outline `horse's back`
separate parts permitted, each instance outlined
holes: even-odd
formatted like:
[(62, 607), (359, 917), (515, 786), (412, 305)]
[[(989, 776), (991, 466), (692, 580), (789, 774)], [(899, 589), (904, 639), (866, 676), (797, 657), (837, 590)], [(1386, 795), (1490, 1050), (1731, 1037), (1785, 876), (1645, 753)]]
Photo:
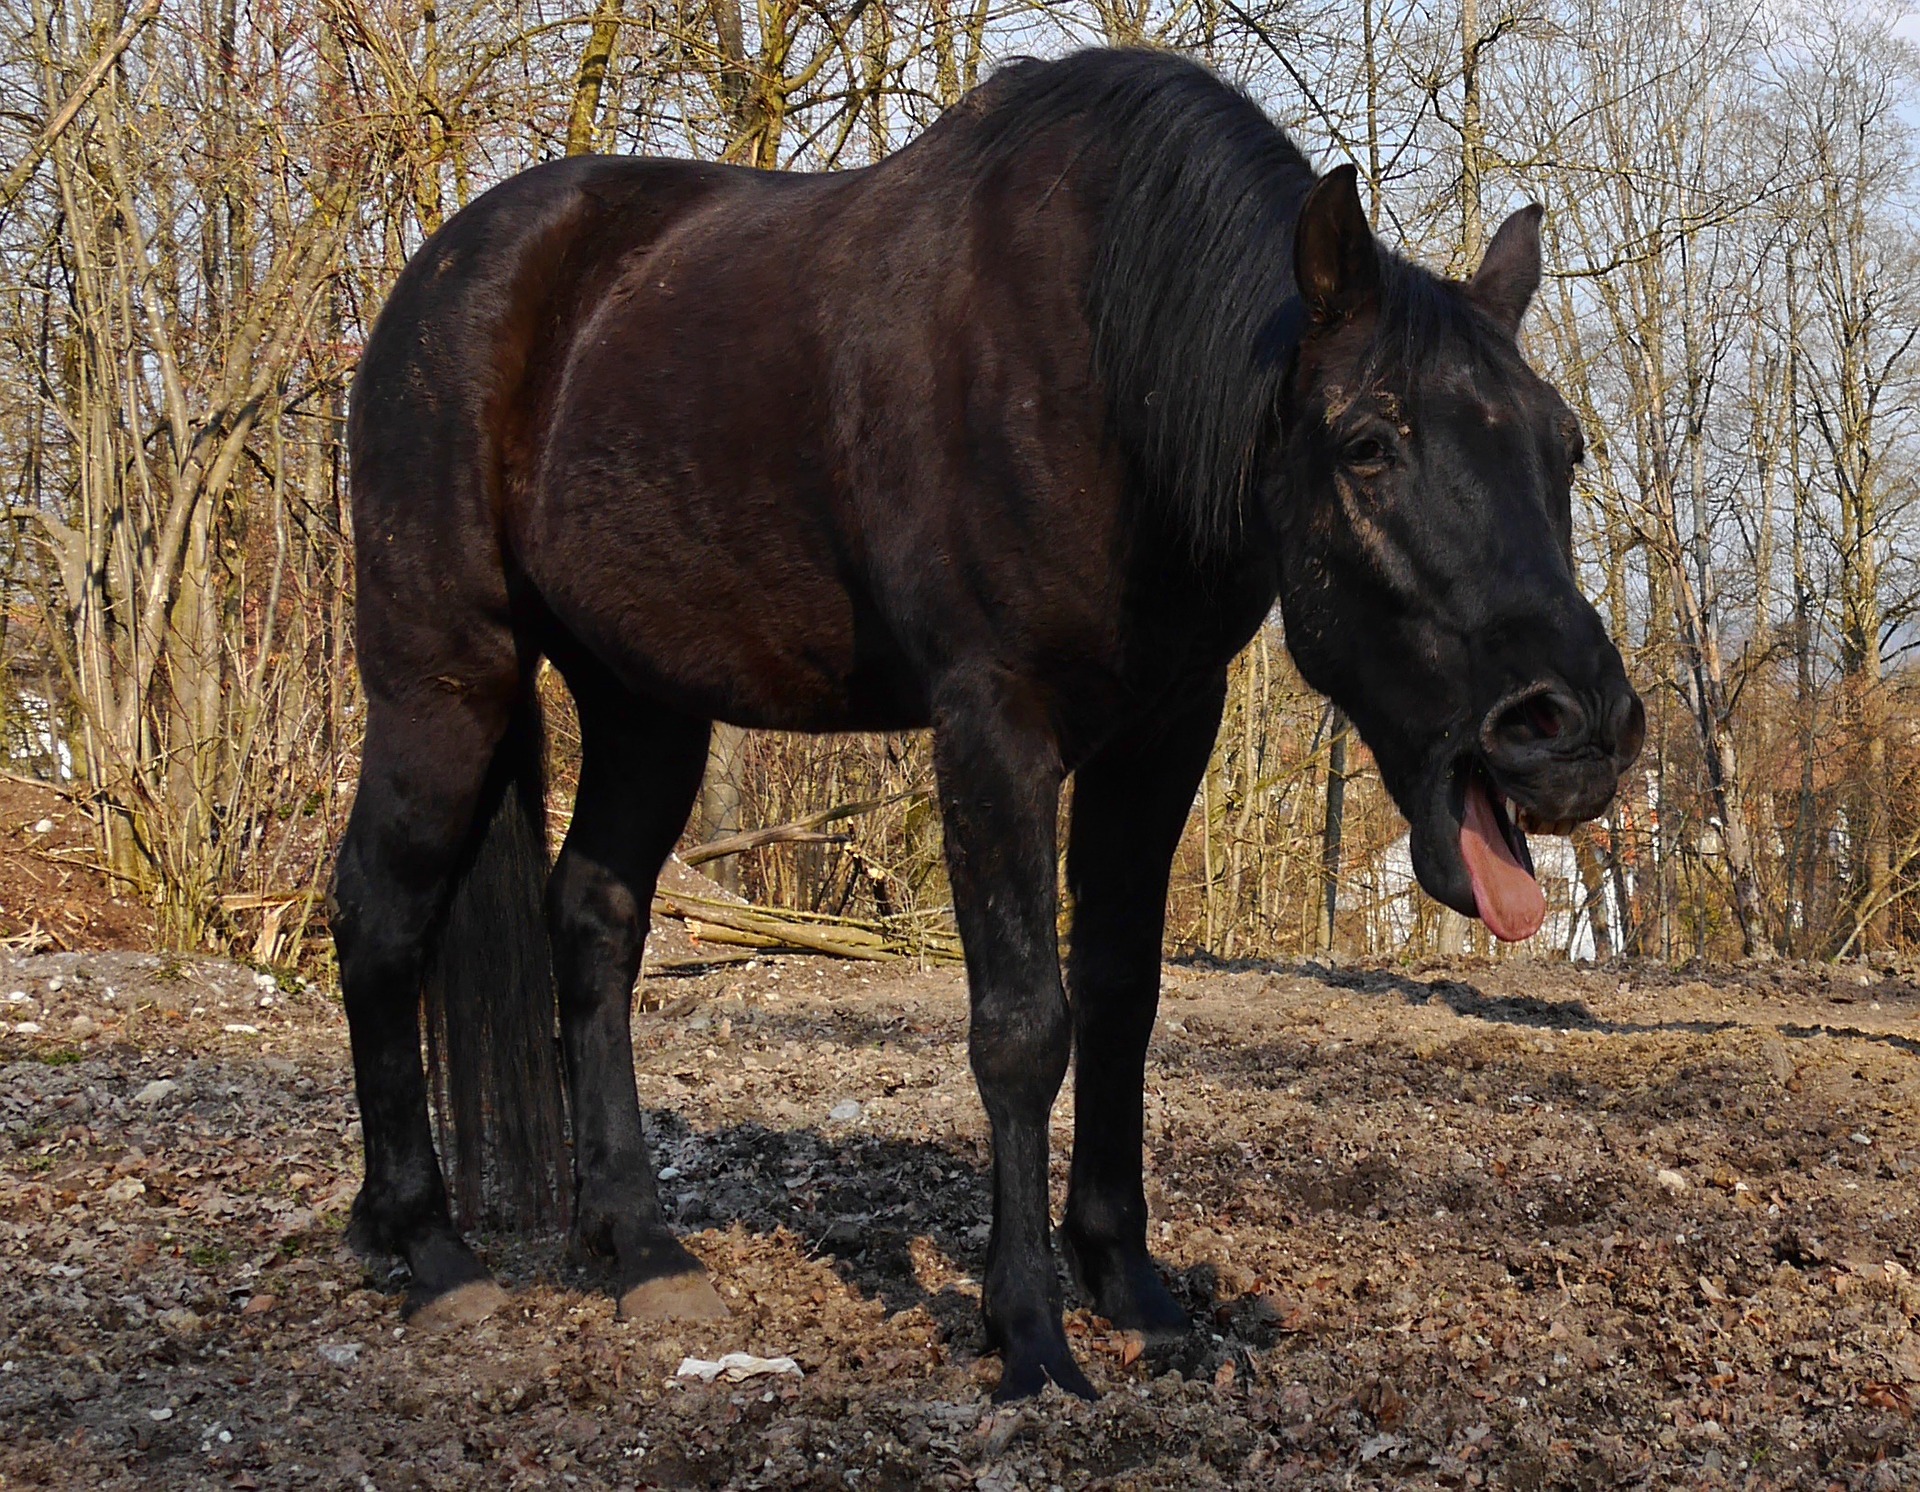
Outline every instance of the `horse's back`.
[(1093, 628), (1111, 578), (1112, 534), (1075, 531), (1116, 521), (1112, 452), (1103, 449), (1083, 304), (1090, 215), (1061, 178), (1061, 161), (1037, 157), (988, 185), (964, 169), (965, 119), (866, 172), (728, 181), (623, 257), (555, 352), (555, 372), (535, 395), (537, 440), (509, 515), (517, 555), (562, 625), (637, 687), (686, 709), (754, 725), (804, 729), (905, 728), (927, 720), (927, 680), (963, 652), (992, 650), (1017, 609), (1047, 598), (1057, 621)]

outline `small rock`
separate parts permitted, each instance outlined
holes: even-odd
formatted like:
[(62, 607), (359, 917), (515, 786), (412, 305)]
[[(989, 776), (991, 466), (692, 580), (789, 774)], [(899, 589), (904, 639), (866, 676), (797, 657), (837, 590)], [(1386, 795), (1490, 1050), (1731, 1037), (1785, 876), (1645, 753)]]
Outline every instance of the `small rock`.
[(81, 1014), (74, 1017), (70, 1024), (71, 1035), (77, 1040), (84, 1040), (99, 1032), (99, 1024), (88, 1015)]
[(151, 1105), (164, 1101), (178, 1091), (179, 1083), (168, 1079), (156, 1079), (148, 1083), (134, 1095), (135, 1102), (145, 1105)]
[(31, 996), (24, 990), (13, 990), (7, 996), (7, 1003), (11, 1005), (19, 1005), (31, 1003)]
[(1028, 1415), (1019, 1407), (1007, 1407), (996, 1410), (980, 1424), (978, 1431), (983, 1456), (989, 1460), (1002, 1455), (1013, 1441), (1028, 1424)]
[(169, 1407), (161, 1407), (147, 1410), (148, 1417), (155, 1422), (164, 1422), (173, 1418), (174, 1410)]
[(38, 1035), (41, 1030), (39, 1023), (34, 1021), (23, 1021), (15, 1024), (14, 1029), (15, 1033), (21, 1035)]
[(329, 1363), (342, 1368), (357, 1365), (363, 1345), (359, 1343), (330, 1343), (320, 1345), (317, 1350), (320, 1357)]
[(240, 1035), (260, 1035), (260, 1028), (254, 1025), (245, 1023), (225, 1023), (223, 1029), (226, 1033)]
[(1656, 1172), (1655, 1181), (1664, 1190), (1670, 1194), (1677, 1196), (1689, 1190), (1691, 1185), (1682, 1174), (1675, 1170), (1667, 1168), (1662, 1168)]
[(836, 1250), (857, 1248), (865, 1241), (866, 1233), (861, 1224), (851, 1219), (841, 1218), (831, 1223), (822, 1236), (822, 1245)]
[(49, 818), (39, 820), (31, 827), (34, 834), (43, 836), (52, 833), (56, 827), (54, 821)]
[(832, 1121), (846, 1123), (857, 1121), (863, 1114), (862, 1104), (855, 1100), (847, 1099), (837, 1104), (830, 1110), (829, 1117)]

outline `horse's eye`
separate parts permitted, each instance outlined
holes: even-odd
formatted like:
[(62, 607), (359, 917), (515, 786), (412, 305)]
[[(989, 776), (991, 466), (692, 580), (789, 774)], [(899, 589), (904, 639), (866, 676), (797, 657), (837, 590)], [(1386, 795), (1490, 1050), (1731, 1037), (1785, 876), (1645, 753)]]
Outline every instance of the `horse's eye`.
[(1349, 443), (1342, 452), (1342, 459), (1348, 467), (1364, 474), (1376, 474), (1388, 465), (1389, 453), (1385, 442), (1377, 437), (1363, 436)]

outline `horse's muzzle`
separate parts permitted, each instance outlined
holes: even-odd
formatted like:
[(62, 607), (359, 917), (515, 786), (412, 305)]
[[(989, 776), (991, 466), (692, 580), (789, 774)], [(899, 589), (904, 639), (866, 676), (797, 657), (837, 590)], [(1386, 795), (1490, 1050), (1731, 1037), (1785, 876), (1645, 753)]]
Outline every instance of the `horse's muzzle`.
[(1500, 792), (1520, 810), (1520, 828), (1557, 834), (1603, 813), (1612, 799), (1620, 778), (1638, 756), (1644, 742), (1646, 724), (1643, 704), (1623, 676), (1615, 675), (1591, 690), (1577, 690), (1558, 680), (1542, 680), (1503, 698), (1484, 716), (1477, 736), (1481, 755)]

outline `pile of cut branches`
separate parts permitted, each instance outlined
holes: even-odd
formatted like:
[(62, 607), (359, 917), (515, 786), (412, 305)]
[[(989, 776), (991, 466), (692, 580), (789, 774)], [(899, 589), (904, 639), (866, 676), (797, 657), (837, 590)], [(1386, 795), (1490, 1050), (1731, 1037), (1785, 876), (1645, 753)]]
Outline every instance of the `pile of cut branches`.
[(655, 915), (682, 920), (695, 942), (775, 952), (810, 953), (863, 961), (914, 960), (927, 963), (960, 961), (959, 940), (936, 913), (910, 913), (884, 919), (863, 919), (775, 908), (676, 892), (657, 892), (652, 906)]
[[(722, 895), (708, 896), (666, 886), (655, 892), (653, 914), (682, 921), (694, 942), (774, 953), (808, 953), (864, 961), (908, 959), (923, 963), (956, 962), (962, 958), (958, 940), (942, 911), (915, 911), (869, 919), (755, 905)], [(678, 858), (689, 869), (727, 856), (774, 844), (803, 843), (848, 843), (848, 835), (826, 832), (826, 826), (920, 794), (917, 790), (835, 806), (785, 824), (737, 833), (682, 852)]]

